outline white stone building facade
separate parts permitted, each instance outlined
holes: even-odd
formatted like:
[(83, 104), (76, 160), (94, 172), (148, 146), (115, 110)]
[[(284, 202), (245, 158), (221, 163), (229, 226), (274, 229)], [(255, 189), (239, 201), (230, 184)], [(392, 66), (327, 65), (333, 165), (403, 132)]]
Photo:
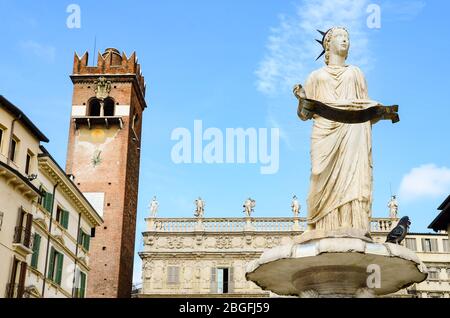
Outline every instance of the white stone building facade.
[[(177, 218), (173, 219), (147, 218), (147, 231), (143, 233), (144, 243), (144, 250), (139, 254), (142, 260), (142, 287), (137, 297), (267, 297), (277, 296), (260, 288), (245, 278), (246, 265), (252, 260), (259, 258), (264, 250), (278, 245), (292, 243), (306, 228), (306, 220), (302, 218), (232, 218), (210, 219)], [(450, 255), (447, 234), (429, 234), (411, 233), (403, 243), (410, 249), (415, 250), (420, 259), (426, 264), (431, 273), (426, 281), (415, 285), (392, 296), (397, 297), (437, 297), (450, 298)], [(376, 242), (384, 242), (388, 233), (396, 223), (397, 219), (379, 219), (374, 218), (371, 223), (372, 237)]]
[(89, 240), (94, 228), (104, 222), (78, 189), (74, 182), (64, 172), (40, 143), (49, 141), (22, 111), (2, 96), (0, 96), (0, 298), (53, 297), (65, 298), (74, 297), (83, 297), (89, 275)]

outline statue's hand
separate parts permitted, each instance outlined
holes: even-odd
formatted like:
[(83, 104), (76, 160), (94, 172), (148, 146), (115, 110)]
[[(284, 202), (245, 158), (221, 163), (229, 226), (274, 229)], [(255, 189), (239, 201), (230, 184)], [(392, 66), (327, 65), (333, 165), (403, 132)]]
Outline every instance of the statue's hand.
[(298, 84), (294, 86), (293, 91), (294, 95), (298, 98), (296, 99), (306, 99), (306, 93), (302, 85), (300, 84)]

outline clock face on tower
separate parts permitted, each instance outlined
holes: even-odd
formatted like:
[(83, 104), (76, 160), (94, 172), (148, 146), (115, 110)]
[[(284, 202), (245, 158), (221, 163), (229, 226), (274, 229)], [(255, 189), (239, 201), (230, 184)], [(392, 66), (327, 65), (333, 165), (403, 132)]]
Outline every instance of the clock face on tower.
[(91, 161), (92, 164), (94, 168), (99, 165), (101, 164), (102, 160), (101, 156), (101, 152), (100, 150), (96, 150), (93, 155)]

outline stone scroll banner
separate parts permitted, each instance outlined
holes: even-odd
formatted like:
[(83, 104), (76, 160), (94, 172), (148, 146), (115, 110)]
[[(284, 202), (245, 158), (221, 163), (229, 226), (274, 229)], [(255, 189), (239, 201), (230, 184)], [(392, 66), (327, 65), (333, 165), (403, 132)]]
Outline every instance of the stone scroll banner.
[(363, 123), (368, 121), (391, 120), (393, 124), (400, 121), (398, 113), (399, 107), (398, 105), (390, 106), (381, 106), (381, 105), (362, 110), (346, 110), (333, 107), (318, 101), (304, 98), (299, 98), (299, 104), (297, 113), (300, 119), (305, 121), (313, 118), (314, 114), (332, 121), (349, 124), (354, 124)]

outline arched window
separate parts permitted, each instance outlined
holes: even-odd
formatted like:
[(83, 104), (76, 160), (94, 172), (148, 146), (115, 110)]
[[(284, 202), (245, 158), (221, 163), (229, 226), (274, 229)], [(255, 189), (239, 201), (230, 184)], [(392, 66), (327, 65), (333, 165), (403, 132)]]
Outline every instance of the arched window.
[(88, 115), (89, 116), (100, 116), (100, 112), (101, 108), (100, 101), (97, 99), (93, 99), (89, 102)]
[(115, 104), (113, 99), (112, 98), (108, 98), (104, 100), (104, 116), (114, 116), (115, 112)]

